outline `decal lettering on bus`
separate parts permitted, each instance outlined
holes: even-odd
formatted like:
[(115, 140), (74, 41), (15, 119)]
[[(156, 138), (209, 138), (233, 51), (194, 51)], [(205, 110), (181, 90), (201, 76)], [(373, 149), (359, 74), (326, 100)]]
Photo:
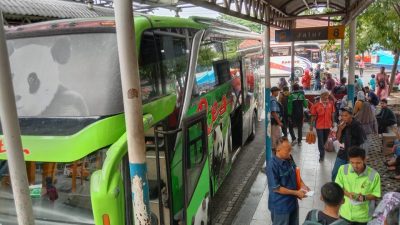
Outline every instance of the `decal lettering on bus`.
[[(223, 95), (221, 101), (219, 105), (217, 101), (212, 104), (211, 111), (211, 123), (208, 127), (208, 134), (210, 134), (212, 130), (213, 126), (215, 122), (218, 118), (218, 116), (222, 116), (226, 111), (228, 102), (227, 99), (226, 95)], [(197, 112), (198, 112), (204, 109), (208, 112), (208, 102), (206, 98), (201, 98), (199, 101), (197, 108)], [(232, 98), (231, 101), (230, 100), (229, 104), (232, 104)]]
[[(3, 140), (0, 139), (0, 154), (5, 153), (7, 151), (4, 147)], [(30, 154), (30, 150), (28, 149), (23, 149), (24, 154), (30, 155), (28, 154)]]

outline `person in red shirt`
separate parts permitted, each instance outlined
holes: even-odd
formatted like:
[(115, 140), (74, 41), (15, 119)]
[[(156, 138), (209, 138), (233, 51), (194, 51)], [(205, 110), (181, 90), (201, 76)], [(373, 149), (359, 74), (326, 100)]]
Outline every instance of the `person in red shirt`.
[(317, 131), (318, 147), (320, 154), (319, 162), (323, 162), (325, 154), (324, 147), (331, 129), (334, 125), (333, 120), (334, 122), (335, 109), (334, 105), (329, 99), (329, 95), (330, 95), (328, 91), (322, 91), (320, 97), (320, 101), (312, 106), (311, 111), (312, 119), (311, 117), (310, 131), (313, 131), (314, 125)]
[(302, 85), (304, 90), (310, 90), (311, 86), (311, 77), (310, 72), (307, 68), (307, 71), (306, 69), (303, 76), (302, 77), (302, 81), (301, 79)]

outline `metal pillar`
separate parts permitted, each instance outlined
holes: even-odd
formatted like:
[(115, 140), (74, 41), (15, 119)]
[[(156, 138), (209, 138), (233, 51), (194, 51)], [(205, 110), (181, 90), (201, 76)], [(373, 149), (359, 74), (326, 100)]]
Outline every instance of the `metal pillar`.
[(355, 62), (356, 42), (356, 22), (357, 24), (356, 18), (350, 22), (349, 27), (350, 36), (349, 45), (349, 65), (348, 82), (348, 86), (347, 90), (348, 98), (351, 102), (351, 106), (354, 106), (354, 99), (355, 95), (354, 91), (355, 75)]
[(291, 85), (292, 87), (294, 83), (295, 73), (295, 56), (294, 52), (295, 53), (294, 49), (295, 47), (294, 43), (296, 42), (292, 41), (291, 44), (291, 72), (290, 79)]
[(13, 84), (12, 83), (11, 73), (3, 25), (3, 17), (0, 11), (0, 115), (3, 133), (4, 135), (8, 164), (16, 210), (18, 223), (20, 225), (34, 225), (34, 219), (26, 168), (23, 154), (19, 122), (17, 114)]
[(341, 39), (340, 55), (340, 79), (343, 78), (344, 74), (344, 62), (345, 64), (344, 57), (344, 39)]
[(271, 115), (270, 110), (271, 92), (270, 71), (270, 25), (265, 26), (264, 37), (264, 51), (265, 73), (265, 90), (264, 94), (265, 104), (265, 128), (266, 140), (265, 138), (266, 144), (266, 161), (268, 162), (271, 158), (272, 154), (271, 135), (271, 125), (270, 121)]
[(119, 59), (123, 96), (127, 137), (130, 174), (132, 185), (132, 195), (135, 224), (151, 224), (151, 220), (149, 200), (149, 193), (147, 175), (146, 157), (144, 137), (144, 131), (141, 92), (136, 44), (134, 20), (132, 6), (132, 1), (122, 0), (118, 0), (114, 2), (115, 4), (115, 14)]
[[(295, 75), (295, 47), (295, 43), (293, 40), (291, 43), (291, 73), (290, 78), (291, 86), (293, 87)], [(295, 21), (293, 21), (292, 20), (291, 29), (295, 29)]]

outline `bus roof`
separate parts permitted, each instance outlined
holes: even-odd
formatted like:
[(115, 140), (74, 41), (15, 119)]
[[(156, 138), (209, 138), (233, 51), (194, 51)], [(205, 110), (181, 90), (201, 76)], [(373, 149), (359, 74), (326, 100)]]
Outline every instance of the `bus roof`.
[[(261, 36), (258, 37), (259, 34), (249, 31), (246, 27), (222, 20), (200, 17), (183, 18), (159, 16), (140, 14), (135, 16), (135, 26), (145, 23), (150, 23), (153, 28), (173, 27), (201, 29), (210, 28), (227, 31), (233, 31), (240, 36), (247, 36), (252, 39), (256, 38), (261, 40)], [(37, 23), (13, 27), (7, 29), (6, 33), (11, 36), (20, 34), (44, 31), (71, 30), (79, 29), (102, 28), (115, 28), (115, 21), (114, 17), (100, 17), (96, 18), (80, 18), (56, 20)]]

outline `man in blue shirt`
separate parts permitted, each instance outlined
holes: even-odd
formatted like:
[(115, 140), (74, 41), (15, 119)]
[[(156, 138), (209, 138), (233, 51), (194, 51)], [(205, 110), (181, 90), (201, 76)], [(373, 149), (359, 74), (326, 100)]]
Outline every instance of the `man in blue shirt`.
[(270, 107), (271, 113), (271, 140), (272, 150), (275, 150), (276, 147), (279, 139), (281, 136), (281, 127), (283, 127), (282, 118), (283, 113), (283, 109), (282, 104), (278, 102), (277, 97), (280, 91), (281, 90), (277, 87), (275, 86), (271, 88), (271, 109)]
[(296, 165), (291, 156), (291, 151), (292, 147), (286, 138), (281, 138), (276, 149), (276, 155), (268, 162), (267, 171), (267, 175), (269, 192), (268, 207), (271, 213), (272, 225), (299, 225), (299, 208), (297, 198), (301, 199), (305, 197), (305, 193), (309, 191), (309, 189), (300, 178), (300, 187), (297, 187), (296, 174)]

